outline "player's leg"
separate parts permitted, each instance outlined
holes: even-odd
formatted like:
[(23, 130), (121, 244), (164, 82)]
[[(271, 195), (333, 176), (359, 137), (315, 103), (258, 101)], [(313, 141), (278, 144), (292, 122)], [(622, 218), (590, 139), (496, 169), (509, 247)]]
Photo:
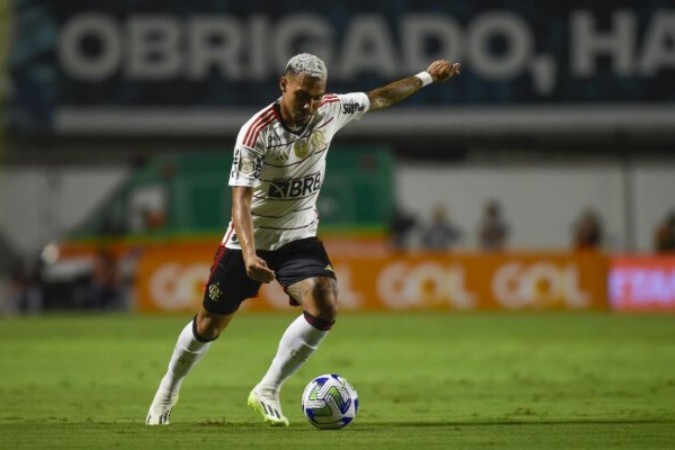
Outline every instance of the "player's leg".
[(287, 291), (303, 308), (304, 312), (290, 324), (282, 336), (275, 356), (268, 370), (262, 379), (250, 393), (248, 401), (249, 405), (258, 410), (263, 416), (265, 421), (274, 425), (288, 425), (288, 420), (282, 413), (279, 394), (282, 384), (305, 363), (318, 347), (334, 323), (337, 313), (337, 284), (334, 278), (321, 277), (303, 280), (288, 287)]
[[(240, 251), (226, 250), (221, 249), (216, 255), (200, 310), (193, 320), (188, 323), (179, 335), (166, 372), (153, 399), (146, 418), (146, 425), (168, 425), (172, 408), (176, 404), (182, 382), (191, 370), (207, 352), (211, 344), (228, 325), (242, 301), (246, 298), (255, 295), (260, 284), (247, 278)], [(219, 286), (236, 286), (225, 293)]]
[(180, 333), (170, 359), (166, 373), (162, 378), (158, 389), (153, 399), (146, 418), (146, 425), (168, 425), (172, 408), (177, 402), (181, 385), (184, 379), (195, 365), (202, 359), (208, 350), (212, 341), (216, 339), (235, 314), (222, 315), (211, 313), (202, 307), (193, 320), (188, 323)]

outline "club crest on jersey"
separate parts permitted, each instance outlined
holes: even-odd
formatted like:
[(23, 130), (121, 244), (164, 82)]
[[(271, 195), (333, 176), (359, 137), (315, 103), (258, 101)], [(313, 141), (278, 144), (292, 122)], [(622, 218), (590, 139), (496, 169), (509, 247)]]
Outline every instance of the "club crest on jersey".
[(293, 148), (294, 153), (298, 158), (303, 159), (306, 157), (309, 151), (309, 143), (307, 138), (303, 138), (295, 141)]
[(325, 132), (321, 130), (317, 130), (312, 133), (311, 140), (311, 146), (312, 150), (316, 151), (320, 151), (324, 150), (327, 146)]
[(268, 194), (269, 198), (282, 199), (288, 199), (306, 197), (318, 191), (321, 186), (321, 173), (319, 172), (301, 178), (291, 179), (281, 179), (275, 180), (269, 183)]

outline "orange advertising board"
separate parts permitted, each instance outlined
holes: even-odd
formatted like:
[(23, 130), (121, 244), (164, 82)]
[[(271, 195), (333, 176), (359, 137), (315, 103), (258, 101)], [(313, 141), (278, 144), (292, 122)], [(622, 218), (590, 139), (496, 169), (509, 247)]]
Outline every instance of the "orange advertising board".
[[(597, 310), (606, 309), (608, 259), (604, 255), (592, 253), (550, 253), (456, 254), (425, 252), (404, 254), (381, 250), (365, 254), (329, 250), (339, 282), (341, 310), (358, 311), (393, 310)], [(204, 287), (215, 250), (215, 246), (201, 244), (148, 249), (140, 259), (135, 287), (136, 308), (140, 311), (194, 311), (201, 302)], [(287, 296), (277, 283), (262, 286), (258, 298), (246, 301), (242, 309), (261, 311), (289, 309)]]
[(627, 256), (612, 257), (609, 278), (609, 297), (612, 309), (622, 311), (675, 311), (675, 256)]

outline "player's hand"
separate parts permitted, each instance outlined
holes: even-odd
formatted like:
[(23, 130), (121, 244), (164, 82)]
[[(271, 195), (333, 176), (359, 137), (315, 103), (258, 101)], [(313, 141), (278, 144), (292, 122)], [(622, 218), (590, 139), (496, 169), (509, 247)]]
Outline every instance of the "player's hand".
[(247, 276), (253, 280), (263, 283), (269, 283), (275, 279), (275, 272), (268, 267), (266, 262), (261, 258), (257, 256), (253, 256), (246, 261), (246, 270)]
[(426, 70), (432, 77), (435, 82), (444, 82), (456, 75), (459, 75), (461, 66), (460, 63), (451, 63), (446, 60), (437, 60), (430, 64)]

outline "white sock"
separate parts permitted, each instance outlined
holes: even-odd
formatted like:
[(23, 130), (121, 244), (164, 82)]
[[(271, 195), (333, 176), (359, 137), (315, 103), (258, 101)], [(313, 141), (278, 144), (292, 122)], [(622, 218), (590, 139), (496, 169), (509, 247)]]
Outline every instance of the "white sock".
[(285, 380), (304, 364), (307, 359), (312, 355), (329, 331), (320, 330), (309, 324), (303, 314), (294, 320), (285, 331), (280, 341), (277, 353), (270, 366), (267, 372), (257, 387), (260, 390), (267, 391), (276, 394)]
[(212, 342), (203, 342), (199, 341), (194, 337), (193, 330), (193, 320), (184, 327), (179, 336), (168, 366), (168, 369), (160, 384), (160, 390), (164, 391), (171, 397), (177, 395), (181, 384), (184, 378), (206, 353)]

